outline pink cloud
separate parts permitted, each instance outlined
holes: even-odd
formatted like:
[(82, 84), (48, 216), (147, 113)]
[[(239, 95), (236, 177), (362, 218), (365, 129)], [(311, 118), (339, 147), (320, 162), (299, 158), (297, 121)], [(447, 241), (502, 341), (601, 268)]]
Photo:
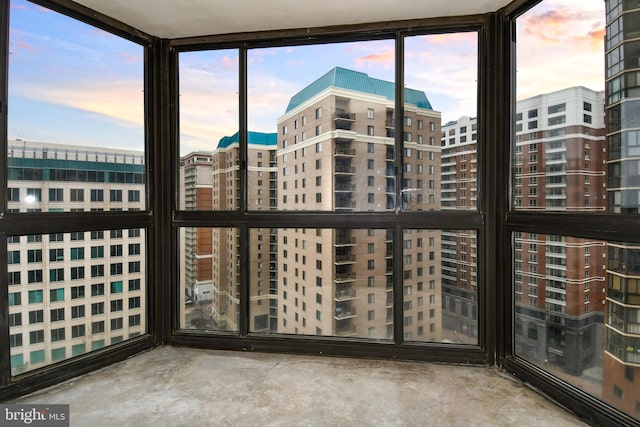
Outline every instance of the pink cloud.
[(40, 13), (52, 13), (53, 11), (49, 9), (42, 6), (37, 5), (36, 8)]
[[(577, 9), (559, 7), (554, 9), (548, 10), (538, 13), (531, 13), (521, 18), (524, 33), (530, 36), (535, 37), (547, 43), (552, 43), (567, 42), (572, 43), (581, 42), (592, 43), (597, 42), (601, 44), (604, 36), (604, 24), (601, 16), (597, 15), (592, 11), (585, 11)], [(580, 30), (588, 21), (592, 21), (591, 30)]]
[(476, 32), (459, 32), (455, 33), (447, 33), (424, 36), (424, 40), (431, 44), (440, 45), (445, 45), (456, 42), (463, 43), (477, 43), (478, 36)]
[(220, 65), (221, 63), (221, 68), (225, 70), (237, 70), (238, 66), (238, 60), (236, 57), (235, 59), (230, 57), (226, 55), (221, 58)]
[(143, 60), (141, 56), (123, 52), (117, 52), (117, 55), (122, 58), (125, 62), (134, 63), (139, 63), (143, 62)]
[(28, 52), (29, 54), (36, 55), (40, 54), (43, 50), (39, 47), (33, 45), (23, 40), (18, 39), (14, 41), (10, 44), (10, 53), (15, 54), (24, 51)]
[(356, 66), (359, 68), (364, 68), (364, 67), (378, 64), (385, 65), (391, 65), (394, 61), (395, 55), (393, 51), (387, 51), (387, 52), (372, 54), (363, 56), (355, 59)]
[(28, 10), (28, 9), (27, 5), (23, 4), (17, 4), (13, 2), (10, 2), (10, 9), (13, 10)]

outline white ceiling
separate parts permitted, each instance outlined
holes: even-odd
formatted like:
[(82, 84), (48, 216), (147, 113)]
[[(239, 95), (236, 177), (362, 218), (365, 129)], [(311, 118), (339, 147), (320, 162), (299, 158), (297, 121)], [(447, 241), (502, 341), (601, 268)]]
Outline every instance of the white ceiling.
[(495, 11), (508, 4), (510, 0), (316, 0), (129, 0), (75, 0), (75, 2), (118, 20), (151, 35), (163, 38), (174, 38), (270, 30), (319, 27), (336, 25), (381, 22), (410, 19), (479, 14)]

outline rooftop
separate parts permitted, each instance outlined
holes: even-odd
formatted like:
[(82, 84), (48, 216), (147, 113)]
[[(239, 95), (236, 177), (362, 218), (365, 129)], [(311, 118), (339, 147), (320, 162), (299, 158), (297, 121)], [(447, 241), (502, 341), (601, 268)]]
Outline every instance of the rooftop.
[[(260, 132), (248, 131), (248, 144), (255, 145), (260, 145), (271, 146), (275, 148), (277, 144), (277, 133), (264, 133)], [(235, 143), (239, 143), (239, 134), (237, 131), (234, 135), (230, 136), (226, 136), (220, 139), (218, 143), (217, 148), (226, 148)]]
[[(390, 101), (395, 100), (395, 86), (393, 82), (386, 81), (370, 77), (368, 74), (339, 67), (335, 67), (303, 89), (292, 97), (287, 107), (286, 112), (288, 112), (329, 87), (335, 87), (385, 97)], [(424, 92), (415, 89), (405, 88), (405, 103), (426, 109), (432, 109), (431, 105)]]

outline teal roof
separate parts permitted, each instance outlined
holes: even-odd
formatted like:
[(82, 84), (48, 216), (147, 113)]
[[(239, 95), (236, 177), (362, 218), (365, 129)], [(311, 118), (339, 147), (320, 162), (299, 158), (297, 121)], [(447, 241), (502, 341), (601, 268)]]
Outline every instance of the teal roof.
[[(290, 111), (327, 88), (330, 87), (336, 87), (385, 97), (392, 102), (395, 98), (395, 83), (369, 77), (368, 74), (339, 67), (335, 67), (324, 75), (303, 89), (292, 97), (287, 107), (286, 112)], [(425, 93), (425, 92), (409, 88), (405, 88), (405, 103), (415, 105), (421, 108), (432, 109), (432, 107)]]
[[(248, 144), (264, 145), (269, 146), (277, 146), (277, 133), (267, 133), (248, 131)], [(225, 148), (235, 143), (239, 143), (239, 134), (237, 131), (234, 135), (230, 136), (226, 136), (220, 139), (217, 148)]]

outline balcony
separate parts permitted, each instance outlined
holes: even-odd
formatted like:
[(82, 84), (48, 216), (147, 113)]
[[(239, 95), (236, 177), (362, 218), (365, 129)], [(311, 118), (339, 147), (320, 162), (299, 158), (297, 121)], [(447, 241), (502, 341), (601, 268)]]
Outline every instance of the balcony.
[(356, 262), (356, 256), (352, 254), (345, 254), (343, 255), (336, 255), (335, 258), (334, 263), (337, 265), (355, 264)]
[(346, 337), (355, 336), (357, 333), (356, 329), (354, 325), (348, 325), (346, 326), (342, 327), (337, 327), (336, 330), (336, 335), (340, 337)]
[(640, 336), (626, 336), (619, 333), (614, 329), (608, 326), (606, 328), (607, 339), (606, 342), (607, 343), (606, 352), (619, 360), (626, 365), (632, 365), (640, 367)]
[(337, 307), (336, 308), (336, 312), (334, 318), (336, 320), (341, 320), (351, 319), (356, 317), (356, 312), (355, 308), (349, 306), (345, 307), (341, 307), (339, 306)]
[(336, 146), (335, 150), (334, 151), (334, 155), (337, 157), (355, 157), (356, 155), (356, 150), (351, 148), (345, 147)]
[(356, 243), (356, 238), (349, 235), (342, 235), (338, 234), (335, 238), (334, 246), (338, 247), (341, 246), (354, 246)]
[(356, 168), (351, 166), (345, 165), (336, 165), (334, 173), (337, 174), (347, 174), (351, 175), (355, 174), (356, 170)]
[(339, 192), (355, 192), (356, 188), (355, 184), (343, 183), (336, 183), (335, 188), (334, 186), (334, 191)]
[(336, 294), (334, 300), (337, 302), (347, 301), (355, 299), (356, 295), (356, 294), (355, 290), (349, 287), (347, 288), (341, 289), (336, 291)]
[(340, 284), (354, 282), (356, 279), (356, 274), (354, 273), (343, 273), (341, 274), (336, 274), (335, 279), (336, 280), (334, 280), (336, 284)]
[(336, 210), (345, 209), (351, 210), (356, 208), (356, 201), (349, 199), (336, 199), (336, 203), (335, 208)]
[(352, 125), (356, 119), (356, 115), (351, 113), (343, 112), (336, 112), (334, 115), (335, 130), (351, 130)]

